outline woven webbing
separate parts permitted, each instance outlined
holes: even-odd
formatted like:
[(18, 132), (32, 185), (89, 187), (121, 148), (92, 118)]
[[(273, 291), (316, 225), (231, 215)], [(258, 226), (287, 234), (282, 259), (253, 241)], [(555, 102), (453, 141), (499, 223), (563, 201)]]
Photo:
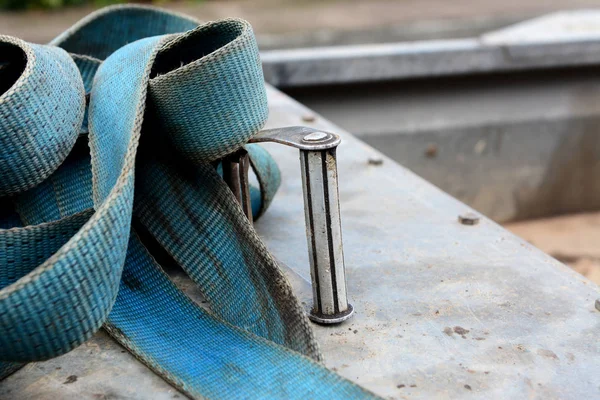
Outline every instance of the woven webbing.
[[(14, 371), (20, 363), (57, 357), (84, 342), (102, 326), (139, 359), (191, 398), (367, 398), (373, 395), (323, 367), (310, 326), (285, 277), (267, 251), (214, 167), (215, 161), (240, 148), (264, 125), (268, 111), (260, 61), (252, 30), (247, 22), (233, 19), (201, 24), (189, 18), (146, 7), (110, 7), (86, 18), (48, 45), (35, 45), (0, 35), (0, 231), (0, 377)], [(268, 206), (279, 184), (279, 171), (263, 148), (247, 146), (262, 191), (255, 190), (253, 208), (257, 217)], [(210, 309), (210, 314), (192, 301), (170, 281), (156, 260), (182, 268), (199, 287)]]

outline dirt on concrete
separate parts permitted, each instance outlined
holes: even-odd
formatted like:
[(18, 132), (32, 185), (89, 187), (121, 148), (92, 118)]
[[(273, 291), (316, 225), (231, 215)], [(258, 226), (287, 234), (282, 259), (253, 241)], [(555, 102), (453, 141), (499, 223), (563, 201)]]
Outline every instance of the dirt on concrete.
[(505, 224), (504, 227), (531, 243), (548, 254), (569, 266), (600, 286), (600, 212), (569, 215)]

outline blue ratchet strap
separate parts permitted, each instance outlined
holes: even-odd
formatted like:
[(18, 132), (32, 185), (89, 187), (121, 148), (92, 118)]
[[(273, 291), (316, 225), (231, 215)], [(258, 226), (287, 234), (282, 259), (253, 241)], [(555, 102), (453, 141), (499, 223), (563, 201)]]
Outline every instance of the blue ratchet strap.
[[(260, 60), (251, 27), (247, 22), (233, 19), (201, 25), (193, 19), (147, 7), (121, 6), (106, 8), (84, 19), (48, 45), (36, 45), (0, 35), (0, 378), (14, 371), (22, 363), (60, 356), (90, 338), (102, 325), (115, 339), (160, 376), (192, 398), (308, 398), (349, 399), (376, 398), (372, 394), (322, 366), (320, 353), (307, 319), (290, 286), (212, 164), (241, 147), (264, 125), (268, 111)], [(257, 146), (246, 146), (262, 189), (253, 193), (256, 215), (268, 206), (278, 186), (279, 172), (266, 152)], [(211, 311), (205, 311), (178, 289), (157, 262), (156, 258), (178, 264), (199, 287)]]

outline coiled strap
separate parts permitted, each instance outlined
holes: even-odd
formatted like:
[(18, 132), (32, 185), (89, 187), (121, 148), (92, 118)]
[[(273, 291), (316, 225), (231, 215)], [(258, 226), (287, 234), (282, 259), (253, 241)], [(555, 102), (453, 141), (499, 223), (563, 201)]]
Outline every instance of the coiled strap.
[[(15, 369), (13, 362), (41, 360), (61, 355), (88, 339), (102, 324), (115, 339), (166, 380), (193, 398), (365, 398), (373, 395), (319, 365), (319, 350), (303, 311), (291, 291), (290, 286), (211, 163), (243, 146), (264, 124), (268, 111), (259, 55), (251, 27), (242, 20), (228, 20), (200, 25), (192, 19), (146, 7), (110, 7), (86, 18), (47, 46), (31, 45), (14, 38), (0, 37), (0, 90), (0, 175), (0, 319), (0, 374)], [(193, 302), (170, 281), (156, 261), (185, 270), (205, 297), (211, 314)], [(250, 150), (263, 190), (263, 210), (271, 198), (280, 177), (267, 154), (255, 148)], [(89, 108), (85, 108), (85, 92), (90, 93)]]

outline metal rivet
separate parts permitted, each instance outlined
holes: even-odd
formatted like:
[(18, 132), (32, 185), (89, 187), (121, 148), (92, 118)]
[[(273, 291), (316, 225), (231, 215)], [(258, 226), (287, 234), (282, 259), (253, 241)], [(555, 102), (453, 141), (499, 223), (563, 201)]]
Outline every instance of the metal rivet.
[(459, 215), (458, 220), (461, 224), (466, 225), (474, 225), (478, 224), (480, 219), (479, 216), (472, 212), (467, 212), (467, 213)]
[(323, 132), (314, 132), (312, 133), (307, 135), (303, 137), (303, 141), (310, 142), (314, 142), (321, 141), (326, 139), (330, 136), (329, 135)]
[(600, 310), (600, 299), (596, 299), (595, 303), (595, 307), (599, 312)]

